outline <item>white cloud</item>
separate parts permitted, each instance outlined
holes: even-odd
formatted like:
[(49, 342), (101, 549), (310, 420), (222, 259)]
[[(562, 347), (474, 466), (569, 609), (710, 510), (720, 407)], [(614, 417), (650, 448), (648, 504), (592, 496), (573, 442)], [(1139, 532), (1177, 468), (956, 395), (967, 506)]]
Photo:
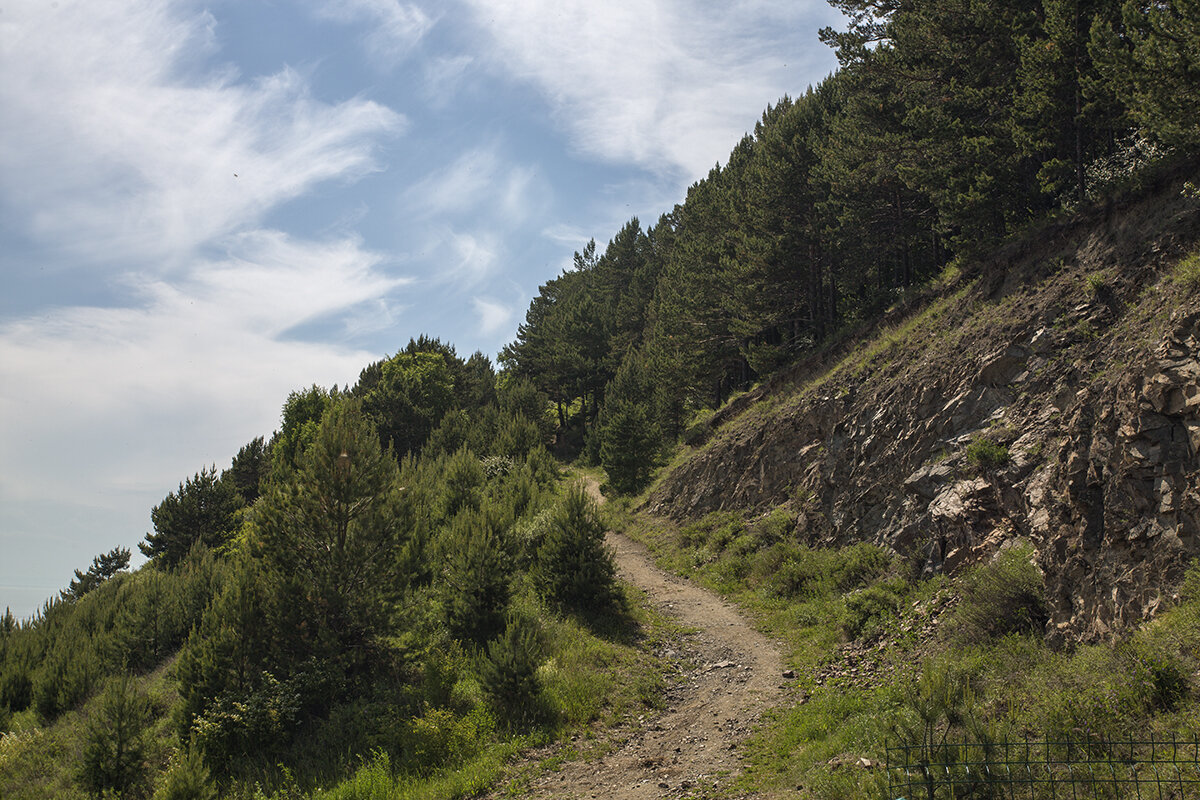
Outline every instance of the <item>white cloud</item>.
[(38, 240), (83, 260), (155, 262), (167, 267), (217, 236), (256, 225), (268, 211), (326, 179), (355, 177), (375, 168), (371, 150), (380, 134), (402, 130), (404, 118), (379, 104), (357, 99), (330, 106), (311, 98), (302, 79), (290, 69), (252, 83), (236, 83), (229, 73), (190, 75), (187, 66), (199, 51), (211, 49), (212, 18), (206, 14), (184, 14), (175, 3), (64, 0), (55, 7), (40, 2), (6, 6), (2, 16), (4, 48), (0, 50), (0, 104), (5, 110), (0, 146), (0, 209)]
[[(10, 451), (6, 462), (22, 464), (20, 470), (5, 469), (3, 482), (10, 499), (33, 500), (89, 494), (98, 505), (127, 491), (157, 489), (213, 460), (223, 463), (249, 438), (270, 432), (288, 391), (316, 381), (349, 382), (373, 355), (342, 346), (289, 341), (281, 334), (298, 323), (331, 315), (373, 315), (405, 281), (381, 275), (377, 257), (350, 240), (321, 243), (295, 241), (275, 231), (242, 236), (233, 243), (238, 255), (217, 262), (197, 264), (185, 278), (171, 282), (152, 275), (130, 275), (127, 279), (140, 301), (121, 308), (69, 308), (0, 325), (0, 439)], [(109, 442), (109, 449), (96, 450), (97, 442)]]
[(474, 57), (466, 55), (440, 56), (428, 59), (423, 66), (424, 83), (423, 94), (428, 102), (436, 108), (445, 108), (453, 101), (458, 90), (475, 61)]
[(449, 244), (453, 257), (450, 263), (451, 267), (448, 277), (464, 280), (470, 285), (477, 283), (491, 273), (497, 264), (499, 257), (500, 243), (496, 235), (485, 233), (464, 233), (448, 231)]
[(782, 4), (746, 0), (716, 5), (695, 0), (635, 0), (619, 3), (598, 3), (593, 0), (465, 0), (491, 39), (490, 56), (499, 69), (536, 84), (555, 108), (559, 120), (583, 152), (617, 162), (627, 162), (689, 181), (702, 177), (717, 160), (722, 160), (767, 104), (785, 93), (797, 94), (806, 88), (795, 76), (812, 74), (817, 62), (833, 65), (833, 58), (812, 32), (820, 25), (836, 21), (839, 15), (822, 1)]
[(448, 166), (434, 171), (404, 191), (407, 210), (424, 217), (432, 217), (447, 214), (461, 214), (484, 204), (495, 192), (495, 186), (500, 179), (501, 164), (494, 147), (471, 149), (461, 154)]
[(212, 462), (223, 467), (241, 444), (273, 430), (288, 392), (312, 383), (350, 383), (376, 354), (335, 342), (298, 341), (297, 325), (341, 326), (342, 340), (393, 323), (407, 280), (390, 275), (383, 257), (344, 232), (317, 240), (264, 227), (266, 216), (326, 181), (353, 181), (376, 168), (375, 146), (406, 127), (403, 116), (362, 98), (327, 104), (313, 97), (303, 77), (288, 68), (258, 81), (242, 81), (234, 70), (206, 65), (214, 51), (214, 19), (185, 0), (14, 0), (0, 11), (0, 212), (28, 246), (31, 260), (62, 263), (104, 290), (111, 307), (81, 305), (7, 316), (0, 326), (0, 535), (10, 556), (0, 567), (0, 584), (42, 586), (47, 579), (33, 564), (62, 566), (65, 557), (83, 567), (93, 553), (138, 539), (147, 527), (148, 509), (180, 480)]
[(490, 337), (510, 327), (515, 315), (515, 309), (488, 298), (476, 297), (471, 300), (477, 316), (480, 335)]
[(435, 23), (435, 19), (431, 17), (417, 5), (396, 0), (319, 0), (315, 4), (315, 10), (319, 17), (349, 24), (365, 24), (370, 28), (364, 39), (370, 53), (378, 59), (383, 67), (390, 68), (409, 56)]
[(469, 214), (474, 218), (485, 217), (509, 227), (519, 224), (544, 210), (551, 190), (535, 168), (509, 162), (502, 158), (498, 144), (492, 143), (465, 151), (451, 163), (430, 173), (403, 191), (404, 213), (426, 219), (450, 215), (461, 216)]

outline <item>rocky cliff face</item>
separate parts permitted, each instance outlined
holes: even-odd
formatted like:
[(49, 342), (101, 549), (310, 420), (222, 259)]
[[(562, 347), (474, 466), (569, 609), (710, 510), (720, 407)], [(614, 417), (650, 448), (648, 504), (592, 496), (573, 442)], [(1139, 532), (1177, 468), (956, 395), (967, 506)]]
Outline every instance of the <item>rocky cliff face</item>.
[(865, 540), (893, 547), (924, 571), (951, 571), (989, 556), (1007, 540), (1026, 536), (1037, 549), (1052, 615), (1046, 634), (1057, 642), (1095, 639), (1152, 613), (1168, 599), (1188, 562), (1200, 553), (1200, 266), (1193, 280), (1182, 267), (1200, 243), (1200, 204), (1175, 184), (1154, 196), (1030, 237), (925, 297), (923, 307), (893, 322), (835, 363), (801, 365), (717, 415), (713, 437), (664, 479), (646, 503), (649, 511), (682, 520), (729, 508), (760, 510), (787, 503), (798, 512), (798, 534), (813, 543), (833, 545)]

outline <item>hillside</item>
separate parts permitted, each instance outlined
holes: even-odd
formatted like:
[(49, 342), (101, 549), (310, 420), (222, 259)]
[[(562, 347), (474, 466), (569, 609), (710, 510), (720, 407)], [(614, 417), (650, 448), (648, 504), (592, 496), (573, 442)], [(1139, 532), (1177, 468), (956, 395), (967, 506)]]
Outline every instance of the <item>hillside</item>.
[(1012, 538), (1025, 537), (1034, 542), (1050, 612), (1045, 634), (1053, 641), (1095, 640), (1151, 615), (1167, 601), (1200, 546), (1200, 360), (1200, 202), (1183, 181), (1195, 177), (1194, 164), (1147, 193), (1026, 234), (959, 274), (951, 274), (888, 314), (872, 335), (796, 366), (733, 401), (711, 418), (709, 439), (679, 458), (644, 503), (648, 511), (684, 522), (716, 510), (790, 508), (798, 514), (795, 533), (805, 542), (830, 546), (870, 541), (902, 553), (919, 573), (950, 572), (986, 559)]
[[(1046, 763), (1137, 762), (1132, 736), (1200, 740), (1200, 385), (1200, 23), (1195, 2), (978, 3), (833, 0), (849, 27), (821, 32), (843, 68), (795, 98), (781, 97), (718, 165), (650, 228), (630, 219), (602, 249), (590, 240), (561, 274), (545, 281), (498, 364), (424, 335), (364, 368), (352, 386), (299, 388), (284, 400), (278, 430), (247, 443), (223, 470), (205, 466), (149, 511), (153, 529), (138, 546), (149, 562), (131, 572), (128, 548), (101, 554), (31, 620), (0, 619), (0, 797), (279, 800), (467, 798), (493, 791), (612, 795), (613, 770), (636, 785), (628, 796), (860, 798), (937, 795), (932, 773), (966, 780), (969, 794), (997, 793), (962, 764), (967, 750), (1041, 740)], [(898, 744), (927, 785), (891, 784), (890, 745)]]

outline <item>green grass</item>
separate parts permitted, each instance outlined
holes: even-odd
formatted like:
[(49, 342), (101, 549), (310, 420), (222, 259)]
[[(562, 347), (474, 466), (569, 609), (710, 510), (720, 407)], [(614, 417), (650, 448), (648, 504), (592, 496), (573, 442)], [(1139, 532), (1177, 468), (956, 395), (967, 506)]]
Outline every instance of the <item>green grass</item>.
[(1172, 274), (1173, 281), (1190, 291), (1194, 291), (1200, 287), (1200, 250), (1196, 250), (1179, 261)]
[[(630, 534), (648, 545), (661, 566), (691, 578), (733, 600), (764, 630), (784, 644), (786, 661), (798, 673), (789, 702), (771, 711), (748, 744), (746, 769), (730, 792), (843, 800), (880, 796), (886, 747), (921, 729), (914, 723), (925, 713), (936, 734), (959, 740), (985, 734), (996, 737), (1119, 737), (1148, 734), (1190, 737), (1200, 728), (1200, 568), (1193, 569), (1179, 606), (1121, 640), (1056, 653), (1041, 640), (1041, 580), (1028, 545), (1011, 548), (999, 557), (952, 578), (942, 576), (911, 582), (907, 565), (893, 560), (882, 566), (863, 545), (833, 550), (808, 549), (795, 542), (783, 521), (786, 510), (759, 519), (718, 512), (686, 527), (627, 513), (619, 518)], [(889, 646), (875, 652), (880, 666), (870, 680), (830, 677), (825, 670), (840, 661), (839, 646), (857, 637), (866, 648), (883, 635)], [(866, 614), (871, 624), (853, 624), (855, 613)], [(1021, 620), (1021, 624), (995, 626), (994, 619)]]

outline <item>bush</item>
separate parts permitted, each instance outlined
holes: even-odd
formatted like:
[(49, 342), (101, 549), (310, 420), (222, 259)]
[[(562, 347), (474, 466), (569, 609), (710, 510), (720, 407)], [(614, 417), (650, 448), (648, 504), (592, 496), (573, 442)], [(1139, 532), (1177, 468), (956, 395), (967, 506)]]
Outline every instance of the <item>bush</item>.
[(1156, 711), (1173, 712), (1191, 690), (1187, 671), (1177, 656), (1159, 647), (1153, 647), (1142, 641), (1134, 640), (1118, 646), (1117, 653), (1125, 671), (1140, 691), (1148, 707)]
[(443, 478), (443, 489), (440, 503), (442, 515), (449, 518), (466, 509), (477, 510), (480, 505), (480, 493), (485, 480), (484, 468), (479, 459), (468, 449), (460, 448), (449, 460)]
[(1190, 291), (1200, 288), (1200, 250), (1191, 253), (1180, 261), (1176, 267), (1173, 276), (1174, 281)]
[(965, 643), (1016, 633), (1040, 633), (1048, 618), (1041, 573), (1033, 561), (1033, 545), (1022, 543), (1000, 551), (990, 563), (977, 566), (966, 573), (961, 580), (962, 598), (952, 620), (952, 630)]
[(839, 550), (798, 546), (785, 547), (786, 555), (770, 582), (770, 590), (774, 595), (787, 598), (810, 597), (847, 592), (866, 584), (889, 570), (891, 565), (891, 556), (879, 546), (861, 543)]
[(209, 771), (200, 752), (194, 749), (177, 752), (171, 762), (164, 778), (154, 795), (154, 800), (217, 800), (217, 792), (212, 783)]
[(859, 543), (836, 552), (833, 570), (833, 578), (836, 588), (843, 593), (866, 584), (885, 573), (891, 567), (892, 557), (887, 551), (880, 547), (867, 543)]
[(461, 640), (482, 645), (503, 630), (505, 614), (511, 593), (509, 563), (500, 541), (488, 520), (478, 513), (465, 513), (456, 518), (451, 527), (440, 587), (440, 593), (444, 619), (451, 634)]
[(697, 547), (706, 546), (719, 553), (732, 541), (745, 531), (745, 524), (740, 515), (734, 512), (711, 512), (696, 523), (684, 527), (680, 532), (681, 542), (685, 547)]
[(968, 464), (982, 471), (994, 470), (1003, 467), (1008, 463), (1010, 456), (1008, 449), (1003, 445), (995, 442), (984, 436), (976, 436), (966, 449), (966, 456)]
[(494, 721), (485, 710), (478, 708), (463, 716), (459, 716), (449, 709), (426, 707), (422, 715), (411, 720), (407, 725), (404, 734), (405, 769), (425, 776), (439, 768), (464, 761), (477, 753), (490, 736), (494, 728)]
[(868, 639), (881, 633), (885, 624), (890, 620), (895, 619), (907, 595), (908, 584), (901, 578), (895, 578), (872, 585), (846, 597), (847, 617), (844, 623), (844, 629), (847, 634), (856, 639)]

